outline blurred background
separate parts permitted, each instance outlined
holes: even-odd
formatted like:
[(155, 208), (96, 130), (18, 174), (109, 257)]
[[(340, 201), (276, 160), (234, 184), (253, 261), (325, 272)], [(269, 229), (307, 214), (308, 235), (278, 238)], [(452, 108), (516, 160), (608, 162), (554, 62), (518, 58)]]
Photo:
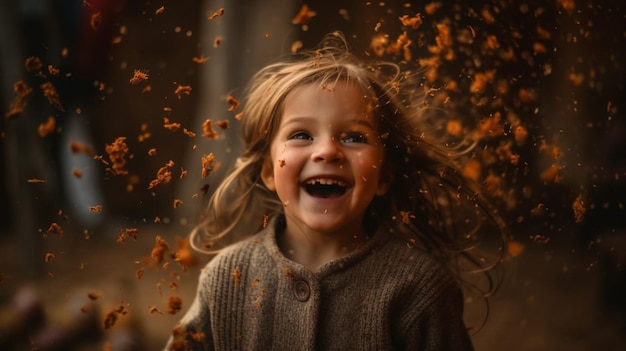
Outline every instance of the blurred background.
[[(489, 301), (489, 311), (479, 299), (467, 298), (467, 318), (477, 350), (626, 350), (626, 180), (625, 70), (626, 10), (612, 1), (487, 1), (469, 4), (462, 1), (437, 2), (303, 1), (274, 0), (261, 2), (232, 1), (19, 0), (0, 4), (0, 201), (0, 349), (79, 350), (160, 350), (194, 296), (199, 271), (209, 258), (190, 251), (184, 239), (198, 219), (209, 194), (239, 153), (237, 106), (249, 77), (266, 63), (303, 48), (313, 48), (328, 31), (343, 30), (357, 55), (394, 61), (424, 73), (420, 90), (428, 92), (432, 106), (446, 108), (449, 117), (439, 122), (443, 133), (473, 135), (479, 144), (467, 162), (467, 174), (483, 182), (514, 233), (503, 286)], [(202, 178), (203, 158), (212, 153), (216, 159), (212, 173)], [(203, 137), (205, 120), (210, 120), (218, 138)], [(183, 308), (175, 308), (179, 297)]]

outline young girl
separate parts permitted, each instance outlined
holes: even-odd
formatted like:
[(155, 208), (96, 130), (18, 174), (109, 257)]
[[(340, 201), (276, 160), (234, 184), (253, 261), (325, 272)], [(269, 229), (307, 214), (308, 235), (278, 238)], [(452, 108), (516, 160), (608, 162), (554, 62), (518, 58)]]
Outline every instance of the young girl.
[(295, 59), (269, 65), (253, 76), (243, 112), (242, 126), (245, 150), (230, 174), (211, 196), (207, 218), (191, 235), (197, 249), (208, 250), (215, 240), (241, 232), (248, 223), (256, 227), (245, 232), (248, 237), (219, 251), (202, 272), (195, 300), (173, 332), (166, 349), (221, 350), (467, 350), (473, 349), (463, 318), (463, 299), (459, 273), (466, 262), (485, 268), (468, 250), (475, 245), (481, 224), (491, 222), (500, 234), (505, 230), (474, 187), (460, 175), (447, 152), (430, 143), (420, 122), (424, 111), (403, 98), (402, 93), (414, 96), (416, 92), (398, 88), (411, 80), (409, 74), (384, 74), (391, 64), (367, 67), (350, 54), (340, 33), (329, 35), (318, 50), (302, 53)]

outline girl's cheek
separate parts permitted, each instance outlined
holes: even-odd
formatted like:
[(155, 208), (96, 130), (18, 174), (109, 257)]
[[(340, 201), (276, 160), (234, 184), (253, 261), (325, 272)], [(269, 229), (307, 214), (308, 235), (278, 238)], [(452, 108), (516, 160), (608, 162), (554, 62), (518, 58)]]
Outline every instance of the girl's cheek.
[(279, 148), (280, 148), (277, 153), (276, 167), (280, 168), (279, 169), (287, 167), (287, 162), (286, 160), (289, 156), (287, 143), (283, 143)]

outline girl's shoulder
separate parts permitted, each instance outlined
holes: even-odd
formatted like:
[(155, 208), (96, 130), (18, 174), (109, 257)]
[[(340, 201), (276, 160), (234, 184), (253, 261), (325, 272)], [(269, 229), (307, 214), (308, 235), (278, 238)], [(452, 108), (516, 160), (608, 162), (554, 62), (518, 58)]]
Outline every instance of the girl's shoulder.
[(423, 248), (414, 245), (396, 236), (392, 236), (380, 249), (377, 253), (376, 263), (380, 265), (377, 276), (383, 277), (383, 284), (396, 287), (405, 301), (410, 301), (416, 306), (420, 306), (418, 310), (432, 306), (441, 294), (448, 294), (456, 298), (461, 291), (460, 281), (450, 265), (438, 259), (432, 254)]
[(230, 266), (247, 264), (259, 254), (260, 250), (264, 250), (263, 245), (264, 238), (268, 235), (268, 230), (262, 230), (262, 231), (242, 240), (227, 246), (219, 250), (217, 254), (208, 262), (206, 268), (210, 269), (226, 265)]
[(387, 269), (405, 277), (409, 280), (418, 280), (422, 281), (430, 279), (440, 280), (450, 282), (455, 281), (455, 276), (446, 263), (436, 258), (433, 254), (409, 241), (390, 233), (389, 238), (384, 244), (374, 250), (374, 260), (388, 267)]

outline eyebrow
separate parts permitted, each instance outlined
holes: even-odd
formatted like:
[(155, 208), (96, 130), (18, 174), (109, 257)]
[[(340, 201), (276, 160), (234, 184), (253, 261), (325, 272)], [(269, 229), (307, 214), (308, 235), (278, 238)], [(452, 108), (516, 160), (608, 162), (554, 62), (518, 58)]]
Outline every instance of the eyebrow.
[[(347, 123), (355, 123), (359, 125), (363, 125), (364, 126), (375, 131), (377, 129), (374, 124), (373, 124), (369, 121), (364, 119), (350, 118), (351, 119), (344, 121)], [(308, 120), (314, 120), (317, 118), (310, 116), (300, 116), (298, 117), (294, 117), (282, 125), (282, 126), (286, 126), (291, 124), (298, 123)]]

